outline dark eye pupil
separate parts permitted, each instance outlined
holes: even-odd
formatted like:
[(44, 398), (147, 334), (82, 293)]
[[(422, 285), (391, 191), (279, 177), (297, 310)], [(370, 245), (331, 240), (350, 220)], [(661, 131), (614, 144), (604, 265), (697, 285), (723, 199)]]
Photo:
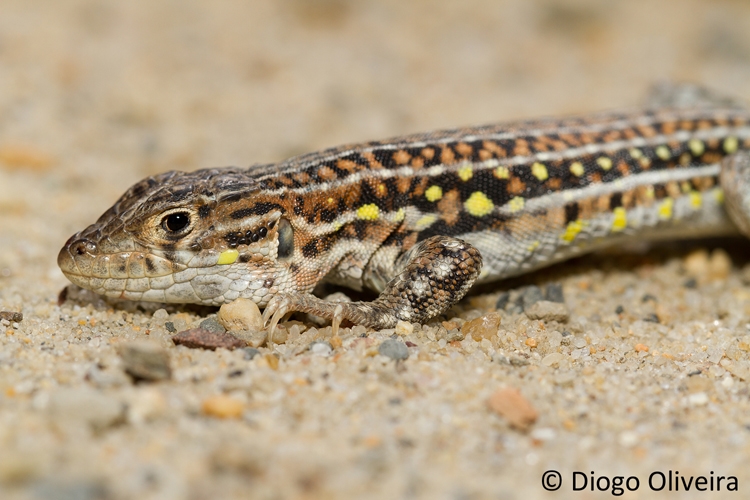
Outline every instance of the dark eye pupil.
[(179, 212), (168, 215), (164, 218), (163, 223), (163, 227), (167, 230), (173, 232), (177, 232), (185, 228), (189, 224), (190, 220), (188, 214), (183, 212)]

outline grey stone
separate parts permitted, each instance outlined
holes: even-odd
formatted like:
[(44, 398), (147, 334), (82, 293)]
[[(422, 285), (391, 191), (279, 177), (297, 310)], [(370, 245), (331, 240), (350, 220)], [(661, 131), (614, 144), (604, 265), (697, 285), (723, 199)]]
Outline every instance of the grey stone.
[(408, 347), (404, 343), (399, 340), (391, 339), (387, 339), (381, 343), (378, 349), (379, 354), (395, 360), (406, 360), (409, 356)]
[(127, 373), (137, 381), (155, 381), (169, 379), (171, 376), (171, 369), (169, 363), (169, 355), (166, 350), (154, 342), (141, 340), (126, 343), (119, 346), (118, 353), (122, 360), (125, 372)]
[(202, 322), (201, 320), (199, 327), (212, 332), (218, 333), (222, 333), (226, 332), (226, 328), (222, 324), (221, 325), (215, 317), (205, 318)]

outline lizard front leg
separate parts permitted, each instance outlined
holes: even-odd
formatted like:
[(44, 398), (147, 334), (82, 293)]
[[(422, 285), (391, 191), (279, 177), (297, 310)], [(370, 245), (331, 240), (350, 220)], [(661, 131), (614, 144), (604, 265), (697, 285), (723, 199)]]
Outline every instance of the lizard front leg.
[(397, 270), (395, 277), (388, 282), (380, 295), (373, 302), (328, 302), (307, 293), (279, 293), (266, 306), (263, 317), (271, 333), (282, 317), (289, 312), (295, 311), (309, 313), (332, 320), (335, 335), (342, 320), (378, 329), (394, 327), (399, 320), (414, 322), (424, 322), (446, 311), (463, 297), (478, 277), (482, 264), (482, 258), (478, 250), (463, 240), (446, 236), (433, 236), (419, 243), (400, 257), (394, 265)]

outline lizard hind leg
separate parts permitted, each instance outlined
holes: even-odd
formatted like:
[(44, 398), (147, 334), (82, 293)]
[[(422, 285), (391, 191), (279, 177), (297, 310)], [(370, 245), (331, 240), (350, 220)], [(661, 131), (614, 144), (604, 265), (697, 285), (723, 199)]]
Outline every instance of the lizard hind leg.
[(420, 242), (398, 259), (396, 266), (399, 271), (373, 303), (390, 311), (399, 320), (414, 322), (424, 322), (446, 311), (464, 297), (479, 276), (482, 265), (482, 257), (478, 250), (465, 241), (450, 236), (434, 236)]
[(446, 311), (463, 297), (479, 276), (482, 264), (482, 258), (478, 250), (462, 240), (446, 236), (434, 236), (419, 243), (396, 261), (397, 274), (387, 284), (382, 293), (373, 302), (328, 302), (307, 293), (279, 293), (271, 300), (264, 311), (264, 319), (272, 330), (283, 315), (292, 311), (305, 312), (332, 320), (335, 330), (343, 319), (372, 328), (392, 328), (401, 320), (412, 322), (424, 322)]

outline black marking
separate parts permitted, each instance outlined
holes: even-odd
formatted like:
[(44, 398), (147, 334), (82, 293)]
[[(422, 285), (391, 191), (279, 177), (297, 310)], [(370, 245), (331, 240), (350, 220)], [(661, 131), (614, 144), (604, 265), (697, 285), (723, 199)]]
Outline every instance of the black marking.
[(282, 210), (281, 205), (275, 203), (267, 202), (259, 202), (254, 205), (251, 210), (253, 214), (259, 215), (263, 215), (275, 209)]
[(577, 220), (579, 216), (579, 204), (575, 202), (571, 203), (565, 204), (565, 221), (566, 225), (569, 223)]
[(610, 198), (610, 210), (617, 208), (622, 206), (622, 193), (617, 192), (619, 193), (613, 193)]
[(245, 208), (232, 212), (230, 215), (231, 218), (236, 220), (237, 219), (241, 219), (249, 216), (254, 215), (254, 210), (251, 208)]
[(302, 253), (304, 257), (309, 258), (315, 258), (318, 254), (318, 250), (317, 246), (318, 240), (313, 240), (305, 244), (302, 248)]
[(239, 257), (239, 262), (244, 263), (249, 262), (251, 258), (252, 257), (248, 254), (241, 254)]
[(200, 218), (204, 218), (208, 217), (211, 211), (211, 207), (208, 205), (203, 205), (199, 207), (198, 212)]
[(181, 201), (187, 198), (193, 191), (193, 185), (170, 193), (170, 201), (175, 202)]
[(156, 269), (153, 262), (150, 257), (146, 256), (144, 260), (147, 269), (151, 274), (155, 274)]
[(332, 222), (336, 219), (337, 215), (335, 211), (327, 209), (322, 209), (320, 212), (321, 221), (324, 222), (328, 223)]

